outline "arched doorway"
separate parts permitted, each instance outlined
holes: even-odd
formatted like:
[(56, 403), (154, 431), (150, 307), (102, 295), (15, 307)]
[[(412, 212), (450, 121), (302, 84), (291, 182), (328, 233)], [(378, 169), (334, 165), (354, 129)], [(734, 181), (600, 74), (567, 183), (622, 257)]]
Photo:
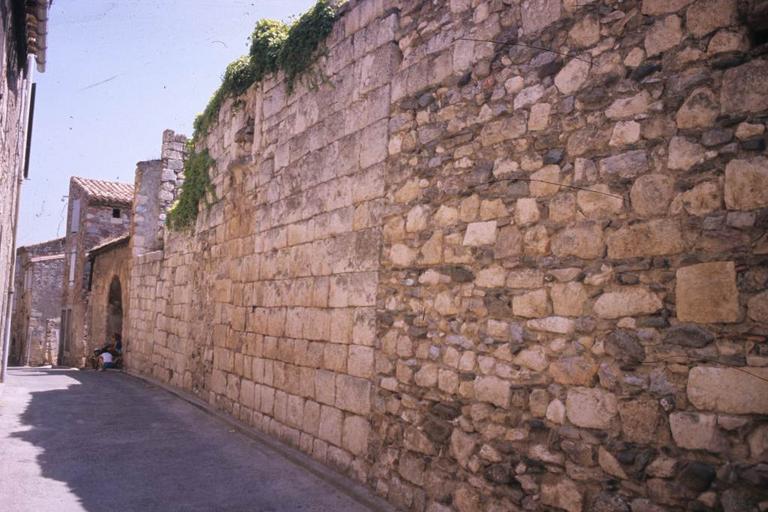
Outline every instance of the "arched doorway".
[(119, 278), (116, 275), (112, 280), (109, 287), (107, 306), (106, 333), (105, 331), (107, 343), (111, 343), (114, 339), (115, 334), (119, 335), (122, 339), (123, 306), (122, 305), (122, 290)]

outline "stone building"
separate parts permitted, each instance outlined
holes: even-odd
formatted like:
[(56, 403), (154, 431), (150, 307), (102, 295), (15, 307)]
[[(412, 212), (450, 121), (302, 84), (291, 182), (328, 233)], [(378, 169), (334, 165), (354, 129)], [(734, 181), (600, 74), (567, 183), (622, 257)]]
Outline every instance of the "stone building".
[(86, 354), (112, 341), (116, 333), (122, 337), (123, 331), (124, 315), (128, 311), (127, 303), (128, 283), (130, 268), (130, 235), (126, 234), (104, 241), (88, 252), (90, 273), (88, 290), (90, 295), (87, 314), (87, 322), (89, 326), (89, 336)]
[(55, 363), (57, 359), (61, 302), (61, 291), (64, 268), (64, 238), (50, 241), (17, 249), (15, 277), (15, 286), (9, 364), (14, 365), (36, 366)]
[(35, 63), (40, 72), (45, 70), (49, 0), (0, 0), (0, 90), (0, 383), (4, 378), (10, 340), (11, 311), (13, 302), (14, 262), (19, 197), (21, 182), (26, 174), (31, 113), (34, 100), (33, 89), (33, 67)]
[(766, 144), (768, 61), (766, 3), (729, 0), (626, 1), (558, 0), (456, 0), (444, 1), (356, 0), (344, 5), (315, 72), (325, 80), (287, 92), (281, 76), (268, 78), (223, 107), (213, 128), (199, 143), (216, 160), (210, 172), (216, 196), (190, 231), (151, 233), (166, 206), (141, 183), (182, 181), (157, 161), (139, 165), (134, 211), (150, 212), (130, 229), (150, 243), (132, 241), (127, 314), (123, 326), (127, 369), (191, 392), (235, 417), (368, 484), (402, 510), (444, 512), (543, 510), (600, 511), (764, 510), (768, 501), (768, 162)]
[[(67, 227), (65, 246), (66, 266), (63, 281), (61, 308), (61, 338), (59, 359), (62, 364), (81, 366), (85, 364), (89, 346), (89, 278), (91, 274), (89, 252), (107, 240), (127, 234), (130, 228), (131, 208), (133, 197), (133, 186), (129, 184), (96, 180), (72, 176), (70, 182)], [(93, 340), (98, 344), (100, 340)]]

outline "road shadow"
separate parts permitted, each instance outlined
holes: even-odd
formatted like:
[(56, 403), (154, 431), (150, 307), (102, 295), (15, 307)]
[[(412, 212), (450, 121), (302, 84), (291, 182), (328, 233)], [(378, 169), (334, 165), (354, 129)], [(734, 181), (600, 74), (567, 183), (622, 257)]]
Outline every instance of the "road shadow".
[(36, 459), (43, 477), (65, 482), (87, 511), (310, 511), (367, 510), (346, 495), (252, 440), (231, 430), (223, 423), (185, 402), (158, 388), (117, 372), (71, 371), (36, 369), (14, 369), (12, 378), (31, 391), (31, 398), (20, 418), (23, 428), (9, 436), (43, 449)]

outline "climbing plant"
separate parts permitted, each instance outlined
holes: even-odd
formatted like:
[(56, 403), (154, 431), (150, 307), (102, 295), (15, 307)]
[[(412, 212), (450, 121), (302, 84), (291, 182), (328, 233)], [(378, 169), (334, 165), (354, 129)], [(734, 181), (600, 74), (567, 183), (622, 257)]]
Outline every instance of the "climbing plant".
[(205, 198), (207, 192), (213, 192), (209, 176), (209, 169), (215, 163), (206, 150), (195, 152), (196, 144), (208, 131), (217, 118), (224, 101), (228, 98), (240, 95), (269, 74), (280, 70), (284, 71), (287, 92), (292, 93), (297, 82), (312, 67), (321, 46), (332, 30), (337, 11), (327, 0), (318, 0), (312, 8), (290, 24), (279, 21), (266, 19), (258, 22), (250, 38), (251, 43), (248, 55), (242, 56), (228, 65), (222, 77), (221, 85), (214, 93), (202, 113), (197, 116), (194, 122), (194, 131), (187, 158), (184, 165), (185, 180), (179, 198), (168, 213), (168, 226), (175, 231), (191, 226), (196, 219), (200, 201)]
[(284, 71), (287, 90), (292, 93), (297, 81), (311, 68), (318, 53), (318, 49), (331, 32), (336, 15), (336, 8), (330, 4), (328, 0), (319, 0), (314, 6), (290, 25), (280, 21), (266, 19), (258, 22), (250, 38), (251, 43), (249, 54), (239, 58), (227, 66), (220, 86), (213, 95), (202, 113), (195, 118), (193, 139), (197, 140), (202, 135), (206, 133), (216, 118), (225, 99), (239, 95), (269, 74), (280, 70)]
[(184, 164), (184, 171), (185, 179), (178, 199), (168, 212), (167, 223), (171, 230), (179, 231), (192, 226), (197, 217), (200, 202), (205, 199), (208, 192), (213, 196), (215, 192), (210, 180), (209, 170), (214, 163), (207, 150), (196, 152), (194, 148), (190, 143), (187, 157)]
[(335, 8), (324, 0), (320, 0), (311, 9), (300, 17), (290, 27), (284, 43), (281, 48), (277, 58), (277, 66), (285, 72), (286, 83), (289, 94), (293, 89), (297, 79), (311, 68), (318, 48), (332, 31), (336, 13)]

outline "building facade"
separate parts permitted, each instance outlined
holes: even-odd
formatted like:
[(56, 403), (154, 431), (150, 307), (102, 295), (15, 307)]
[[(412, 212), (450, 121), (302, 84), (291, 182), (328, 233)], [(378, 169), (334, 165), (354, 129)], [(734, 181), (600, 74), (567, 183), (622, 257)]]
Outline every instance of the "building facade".
[(64, 238), (38, 244), (19, 248), (16, 257), (15, 286), (11, 338), (9, 353), (9, 365), (34, 366), (53, 364), (57, 361), (61, 304), (60, 300), (64, 266)]
[(10, 340), (10, 335), (15, 246), (18, 212), (18, 198), (27, 160), (30, 119), (30, 107), (33, 103), (32, 67), (36, 61), (38, 71), (45, 69), (47, 24), (49, 0), (0, 0), (0, 83), (0, 383), (4, 378)]
[(88, 301), (90, 297), (89, 288), (89, 278), (91, 274), (89, 252), (104, 241), (127, 234), (130, 228), (131, 208), (133, 197), (133, 186), (128, 184), (73, 177), (70, 182), (67, 228), (65, 247), (66, 266), (63, 278), (61, 308), (61, 339), (59, 357), (60, 363), (79, 367), (84, 365), (88, 354), (89, 342)]
[(116, 334), (122, 338), (124, 317), (128, 310), (127, 304), (128, 284), (130, 269), (130, 235), (125, 235), (107, 240), (92, 249), (88, 254), (90, 271), (89, 284), (90, 297), (87, 321), (90, 333), (86, 353), (90, 353), (96, 349), (112, 342)]

